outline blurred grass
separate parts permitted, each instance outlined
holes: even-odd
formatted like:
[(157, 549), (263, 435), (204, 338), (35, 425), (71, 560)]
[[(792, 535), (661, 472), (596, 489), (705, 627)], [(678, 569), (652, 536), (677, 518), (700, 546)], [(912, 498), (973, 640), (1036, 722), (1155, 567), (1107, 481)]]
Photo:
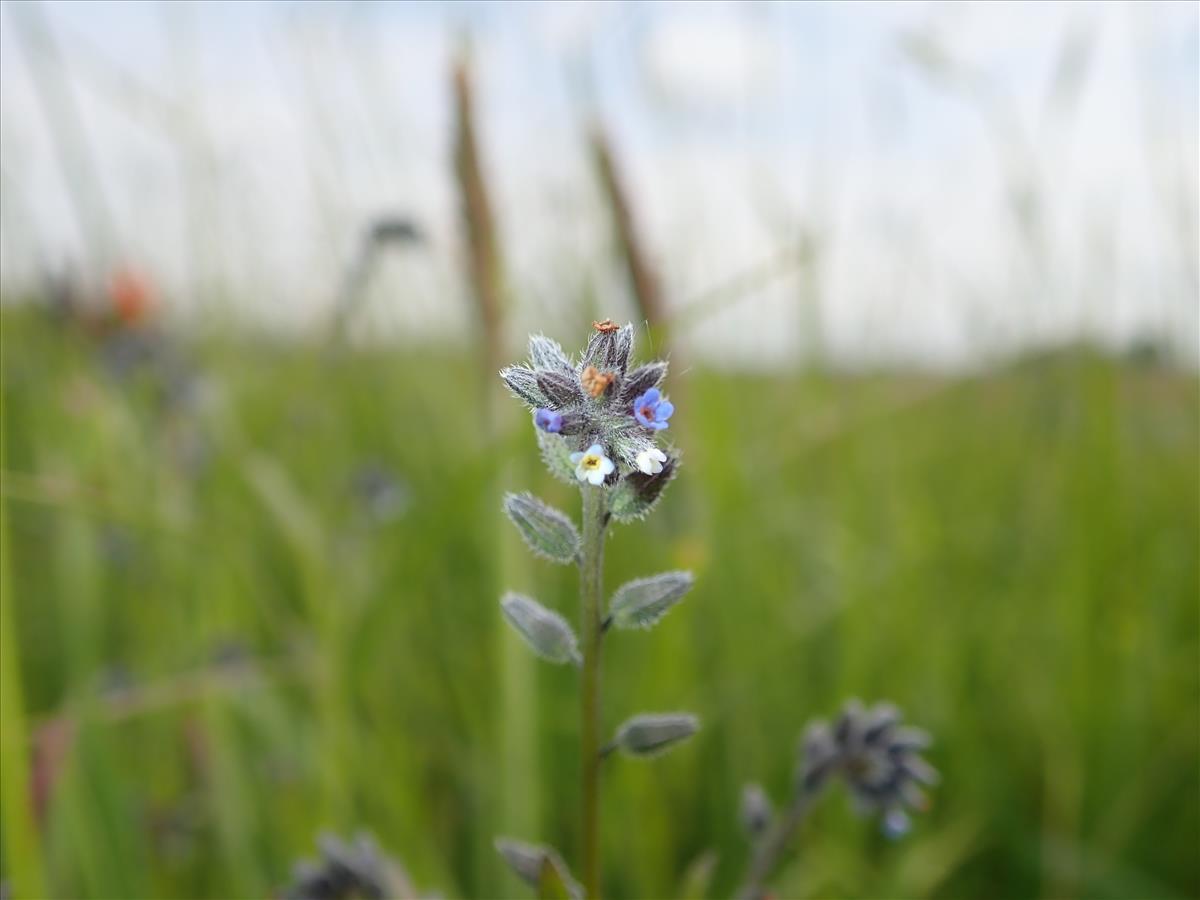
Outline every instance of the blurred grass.
[[(687, 453), (685, 472), (652, 521), (619, 530), (610, 542), (608, 583), (680, 565), (697, 569), (698, 588), (660, 629), (615, 637), (606, 650), (605, 712), (611, 727), (636, 710), (693, 709), (705, 726), (692, 744), (649, 765), (614, 759), (604, 794), (607, 877), (612, 897), (674, 896), (688, 867), (710, 849), (719, 857), (712, 896), (731, 890), (746, 853), (735, 822), (739, 785), (760, 778), (777, 798), (787, 789), (799, 729), (849, 696), (892, 698), (937, 737), (931, 757), (945, 779), (910, 839), (891, 845), (834, 797), (805, 828), (799, 860), (780, 875), (779, 895), (1180, 897), (1200, 895), (1200, 662), (1197, 577), (1200, 391), (1195, 377), (1078, 350), (1039, 357), (986, 376), (945, 379), (907, 375), (746, 377), (692, 369), (672, 433)], [(523, 818), (574, 858), (577, 714), (571, 673), (541, 665), (522, 709), (501, 709), (501, 588), (525, 589), (574, 618), (574, 572), (536, 562), (519, 585), (495, 583), (499, 470), (576, 514), (577, 499), (538, 471), (528, 428), (503, 428), (489, 441), (475, 367), (457, 351), (426, 347), (326, 355), (300, 344), (203, 339), (187, 349), (201, 378), (180, 392), (145, 370), (116, 379), (100, 365), (94, 339), (63, 330), (32, 311), (6, 307), (2, 316), (6, 605), (5, 639), (18, 648), (46, 872), (55, 896), (269, 896), (322, 829), (370, 828), (423, 885), (456, 896), (524, 895), (493, 857), (489, 838), (514, 826), (499, 816), (505, 720), (537, 722), (538, 790)], [(6, 816), (0, 872), (17, 877), (20, 841)], [(364, 491), (364, 471), (390, 491)], [(4, 794), (22, 790), (6, 768)]]

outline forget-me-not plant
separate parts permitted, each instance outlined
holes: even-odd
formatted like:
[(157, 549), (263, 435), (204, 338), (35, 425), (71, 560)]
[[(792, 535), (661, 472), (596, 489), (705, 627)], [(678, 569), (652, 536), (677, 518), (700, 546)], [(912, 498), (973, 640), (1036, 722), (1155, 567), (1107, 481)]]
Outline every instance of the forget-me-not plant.
[(764, 790), (754, 783), (743, 789), (741, 815), (743, 826), (752, 843), (753, 853), (738, 895), (739, 900), (763, 900), (767, 895), (766, 882), (785, 854), (793, 836), (827, 786), (835, 780), (843, 780), (851, 795), (855, 809), (862, 815), (879, 815), (883, 832), (894, 839), (903, 836), (911, 826), (908, 809), (926, 809), (927, 799), (921, 787), (937, 784), (939, 773), (918, 754), (930, 745), (929, 734), (919, 729), (901, 725), (901, 713), (893, 704), (882, 702), (869, 709), (852, 699), (832, 725), (821, 720), (810, 723), (802, 738), (791, 798), (785, 809), (776, 815)]
[(530, 337), (528, 363), (503, 368), (500, 375), (509, 390), (529, 407), (544, 463), (554, 476), (581, 489), (582, 527), (530, 494), (508, 494), (503, 502), (505, 510), (534, 554), (559, 563), (577, 565), (580, 571), (580, 633), (578, 639), (566, 619), (526, 596), (509, 593), (501, 600), (503, 615), (537, 655), (551, 662), (577, 665), (581, 672), (581, 883), (575, 880), (554, 848), (500, 838), (496, 846), (515, 873), (545, 896), (600, 897), (599, 776), (603, 761), (616, 750), (632, 756), (653, 756), (696, 733), (697, 717), (684, 713), (640, 714), (626, 720), (606, 743), (601, 743), (600, 661), (603, 639), (611, 629), (651, 628), (687, 593), (693, 582), (690, 572), (668, 572), (631, 581), (615, 591), (606, 608), (603, 601), (603, 542), (609, 524), (640, 519), (650, 512), (678, 470), (679, 458), (674, 448), (657, 444), (675, 409), (660, 390), (668, 364), (654, 361), (631, 367), (633, 325), (618, 326), (608, 320), (597, 322), (582, 355), (572, 361), (556, 342), (540, 334)]

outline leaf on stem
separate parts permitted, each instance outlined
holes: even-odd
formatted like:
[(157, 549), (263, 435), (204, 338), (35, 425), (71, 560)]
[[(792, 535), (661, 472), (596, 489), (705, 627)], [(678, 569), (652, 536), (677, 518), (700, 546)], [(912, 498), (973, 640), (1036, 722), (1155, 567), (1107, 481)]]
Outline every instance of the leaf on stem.
[(608, 607), (612, 625), (620, 629), (649, 628), (658, 622), (672, 606), (679, 602), (695, 582), (692, 573), (685, 571), (673, 571), (630, 581), (620, 587), (614, 594)]
[(547, 505), (529, 493), (511, 494), (505, 496), (503, 504), (505, 512), (517, 527), (526, 543), (535, 554), (551, 561), (566, 564), (574, 561), (579, 548), (580, 538), (575, 526), (565, 514)]
[(531, 844), (507, 838), (497, 838), (494, 843), (495, 847), (516, 875), (537, 890), (539, 898), (546, 900), (578, 900), (583, 897), (583, 889), (571, 876), (559, 853), (552, 847)]
[(626, 721), (618, 730), (613, 742), (616, 747), (633, 756), (646, 757), (653, 756), (663, 752), (694, 734), (698, 730), (699, 720), (695, 715), (684, 713), (668, 713), (664, 714), (640, 714)]
[(579, 664), (581, 660), (575, 634), (564, 618), (526, 596), (510, 592), (501, 599), (502, 612), (507, 620), (537, 655), (550, 662)]

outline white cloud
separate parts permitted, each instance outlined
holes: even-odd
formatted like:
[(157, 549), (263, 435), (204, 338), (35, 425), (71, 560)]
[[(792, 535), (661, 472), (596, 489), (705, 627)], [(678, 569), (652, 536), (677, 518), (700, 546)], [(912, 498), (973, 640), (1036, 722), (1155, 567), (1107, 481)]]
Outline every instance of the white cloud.
[(690, 7), (691, 16), (671, 15), (653, 26), (643, 49), (645, 65), (652, 81), (666, 99), (688, 105), (721, 106), (747, 102), (755, 95), (770, 88), (779, 68), (779, 49), (772, 35), (756, 21), (745, 16), (721, 12), (706, 14)]

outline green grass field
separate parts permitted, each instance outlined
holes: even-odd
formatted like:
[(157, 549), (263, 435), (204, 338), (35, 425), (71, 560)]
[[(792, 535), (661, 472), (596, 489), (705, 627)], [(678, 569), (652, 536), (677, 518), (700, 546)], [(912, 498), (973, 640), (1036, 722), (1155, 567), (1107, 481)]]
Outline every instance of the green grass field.
[[(205, 340), (181, 353), (201, 377), (182, 400), (147, 369), (117, 378), (103, 367), (97, 341), (62, 329), (30, 310), (3, 312), (5, 668), (21, 679), (4, 704), (3, 731), (30, 751), (28, 773), (8, 748), (2, 872), (20, 888), (41, 878), (56, 897), (266, 897), (286, 882), (293, 859), (311, 855), (317, 831), (370, 829), (424, 888), (452, 897), (526, 896), (490, 846), (496, 833), (555, 843), (571, 861), (577, 848), (575, 675), (528, 659), (513, 645), (496, 603), (503, 588), (522, 589), (575, 618), (574, 571), (518, 558), (498, 503), (504, 489), (530, 489), (577, 515), (578, 499), (539, 470), (533, 432), (516, 402), (502, 402), (503, 424), (489, 437), (486, 393), (470, 360), (457, 350), (331, 352), (300, 345)], [(1194, 897), (1200, 889), (1200, 661), (1198, 609), (1200, 394), (1196, 377), (1077, 350), (1031, 359), (985, 376), (948, 379), (911, 375), (747, 377), (694, 369), (668, 383), (679, 409), (670, 432), (687, 462), (656, 516), (611, 538), (607, 584), (677, 566), (694, 568), (698, 586), (656, 631), (614, 634), (606, 649), (604, 702), (609, 728), (636, 711), (694, 710), (703, 731), (670, 756), (644, 763), (614, 757), (604, 781), (606, 880), (613, 898), (679, 896), (689, 867), (715, 853), (709, 896), (728, 896), (748, 855), (736, 818), (741, 784), (760, 779), (777, 800), (787, 791), (800, 729), (851, 697), (892, 699), (937, 739), (929, 757), (944, 777), (909, 838), (891, 843), (832, 795), (804, 827), (793, 862), (776, 879), (777, 896)], [(20, 824), (32, 796), (36, 831)]]

